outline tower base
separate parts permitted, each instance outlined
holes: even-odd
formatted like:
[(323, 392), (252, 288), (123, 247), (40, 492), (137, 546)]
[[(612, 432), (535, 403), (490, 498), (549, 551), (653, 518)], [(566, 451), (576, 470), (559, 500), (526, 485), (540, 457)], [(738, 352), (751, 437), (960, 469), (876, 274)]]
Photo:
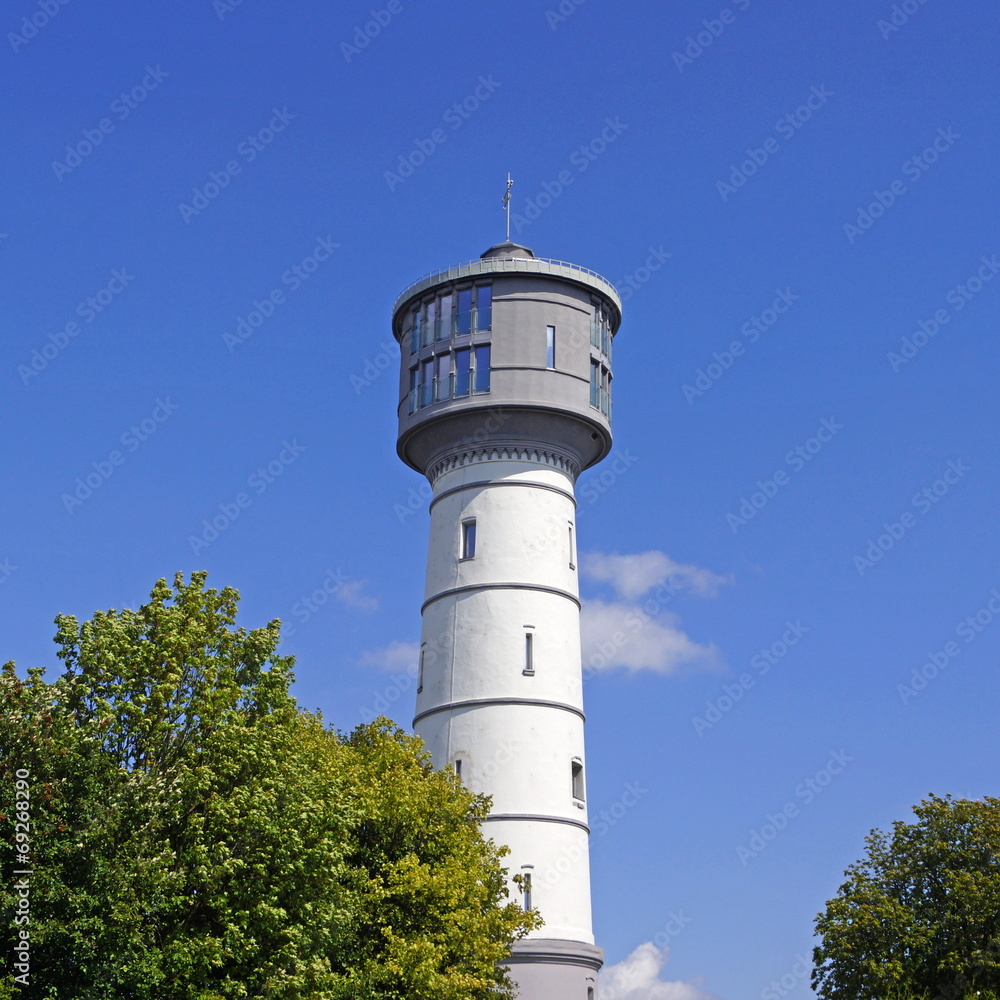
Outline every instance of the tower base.
[(511, 957), (507, 963), (513, 981), (517, 983), (519, 1000), (597, 1000), (597, 973), (603, 964), (603, 949), (583, 942), (558, 939), (528, 938), (515, 942)]

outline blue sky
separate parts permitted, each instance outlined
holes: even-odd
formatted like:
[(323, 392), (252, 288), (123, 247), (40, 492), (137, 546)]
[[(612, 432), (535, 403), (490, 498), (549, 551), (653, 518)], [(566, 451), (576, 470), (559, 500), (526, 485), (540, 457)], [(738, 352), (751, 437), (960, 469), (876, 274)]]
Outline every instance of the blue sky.
[[(984, 0), (795, 4), (788, 0), (614, 5), (601, 0), (393, 6), (372, 4), (197, 0), (171, 8), (18, 0), (3, 13), (6, 168), (0, 222), (4, 516), (0, 533), (2, 658), (54, 667), (52, 616), (140, 603), (158, 577), (205, 568), (212, 583), (241, 589), (245, 624), (287, 620), (301, 703), (348, 729), (379, 705), (408, 726), (428, 524), (421, 480), (394, 456), (395, 366), (388, 323), (395, 294), (423, 272), (476, 256), (503, 237), (502, 182), (513, 174), (514, 233), (538, 254), (590, 266), (622, 287), (626, 313), (615, 353), (615, 455), (581, 479), (579, 536), (586, 603), (588, 741), (595, 926), (610, 967), (606, 1000), (805, 997), (813, 919), (874, 826), (887, 826), (927, 794), (996, 795), (1000, 556), (996, 527), (998, 327), (997, 6)], [(647, 617), (606, 655), (600, 648), (638, 606)]]

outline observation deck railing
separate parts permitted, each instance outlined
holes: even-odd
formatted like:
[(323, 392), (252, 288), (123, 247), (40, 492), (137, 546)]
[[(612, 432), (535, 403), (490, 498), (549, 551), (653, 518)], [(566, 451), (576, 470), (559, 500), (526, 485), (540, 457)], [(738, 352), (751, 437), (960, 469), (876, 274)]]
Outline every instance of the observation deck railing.
[(621, 313), (621, 301), (617, 290), (611, 282), (595, 271), (569, 262), (544, 258), (516, 258), (490, 257), (472, 260), (430, 272), (422, 276), (407, 286), (394, 302), (393, 315), (407, 301), (431, 286), (444, 282), (482, 275), (502, 273), (534, 273), (566, 278), (600, 290), (610, 298)]

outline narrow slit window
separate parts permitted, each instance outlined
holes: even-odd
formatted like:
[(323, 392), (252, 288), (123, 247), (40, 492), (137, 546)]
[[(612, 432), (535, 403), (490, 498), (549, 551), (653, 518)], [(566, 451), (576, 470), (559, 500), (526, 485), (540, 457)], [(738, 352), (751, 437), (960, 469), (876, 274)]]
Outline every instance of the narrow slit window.
[(462, 779), (462, 761), (459, 757), (454, 762), (454, 772), (456, 777), (460, 780)]
[(568, 526), (569, 569), (575, 569), (576, 561), (574, 547), (574, 536), (573, 525), (570, 523)]
[(523, 672), (526, 675), (533, 675), (535, 672), (534, 668), (533, 649), (533, 632), (527, 631), (525, 634), (525, 662)]
[(462, 522), (461, 558), (466, 559), (471, 559), (475, 557), (476, 549), (476, 521), (474, 519)]
[(583, 770), (583, 762), (575, 758), (571, 763), (571, 774), (572, 792), (573, 798), (581, 801), (585, 801), (585, 794)]
[(522, 887), (523, 903), (523, 908), (525, 912), (529, 912), (532, 908), (532, 876), (530, 872), (523, 873)]
[(417, 693), (422, 692), (423, 688), (424, 667), (425, 655), (425, 643), (420, 650), (418, 665), (418, 678)]
[(592, 358), (591, 363), (590, 405), (598, 409), (600, 405), (600, 365), (598, 361)]
[(550, 325), (546, 327), (546, 367), (550, 369), (555, 369), (555, 327)]

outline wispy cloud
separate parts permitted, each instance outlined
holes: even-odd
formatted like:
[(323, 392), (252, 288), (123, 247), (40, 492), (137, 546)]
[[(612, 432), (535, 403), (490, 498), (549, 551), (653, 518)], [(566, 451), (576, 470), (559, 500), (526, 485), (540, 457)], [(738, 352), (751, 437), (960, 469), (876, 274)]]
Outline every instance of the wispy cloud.
[(646, 552), (628, 555), (595, 553), (581, 555), (580, 572), (586, 578), (608, 583), (623, 599), (632, 600), (669, 581), (677, 590), (688, 590), (700, 597), (714, 597), (722, 585), (733, 583), (732, 576), (724, 577), (697, 566), (677, 563), (663, 552), (652, 550)]
[(585, 599), (580, 620), (584, 669), (600, 671), (619, 667), (670, 674), (683, 669), (714, 669), (722, 666), (721, 657), (716, 646), (696, 643), (681, 629), (679, 616), (665, 607), (674, 597), (686, 591), (703, 598), (715, 597), (721, 587), (733, 580), (697, 566), (678, 563), (661, 551), (651, 550), (638, 554), (592, 553), (581, 556), (580, 574), (588, 579), (608, 584), (615, 594), (615, 600)]
[(636, 671), (646, 669), (669, 675), (682, 669), (713, 669), (721, 666), (721, 658), (715, 645), (703, 646), (693, 641), (679, 628), (680, 618), (669, 611), (662, 611), (654, 618), (631, 604), (586, 599), (583, 604), (581, 615), (581, 637), (583, 662), (593, 670), (602, 670), (623, 667)]
[(605, 968), (599, 975), (601, 1000), (718, 1000), (713, 995), (703, 990), (699, 980), (669, 982), (660, 979), (660, 972), (667, 960), (668, 948), (659, 949), (650, 941), (639, 946), (623, 961)]
[[(720, 588), (733, 580), (697, 566), (677, 563), (664, 553), (655, 550), (632, 555), (592, 553), (581, 557), (581, 573), (588, 578), (610, 584), (617, 597), (611, 600), (586, 599), (582, 602), (581, 625), (582, 660), (586, 671), (598, 671), (622, 668), (633, 671), (650, 670), (664, 675), (686, 670), (710, 670), (722, 668), (722, 657), (715, 644), (699, 644), (683, 631), (679, 616), (665, 606), (674, 596), (685, 591), (706, 598), (715, 596)], [(393, 641), (383, 648), (363, 654), (361, 663), (391, 672), (415, 672), (420, 644)], [(366, 580), (343, 582), (337, 591), (347, 603), (366, 608), (371, 600), (360, 592)]]
[(419, 643), (406, 643), (398, 641), (393, 641), (386, 646), (363, 654), (361, 660), (362, 665), (373, 666), (388, 672), (403, 672), (416, 673), (419, 651)]
[(375, 611), (380, 607), (378, 599), (363, 593), (363, 589), (369, 582), (365, 579), (356, 580), (352, 579), (341, 583), (335, 588), (334, 593), (335, 598), (349, 607), (367, 611)]

